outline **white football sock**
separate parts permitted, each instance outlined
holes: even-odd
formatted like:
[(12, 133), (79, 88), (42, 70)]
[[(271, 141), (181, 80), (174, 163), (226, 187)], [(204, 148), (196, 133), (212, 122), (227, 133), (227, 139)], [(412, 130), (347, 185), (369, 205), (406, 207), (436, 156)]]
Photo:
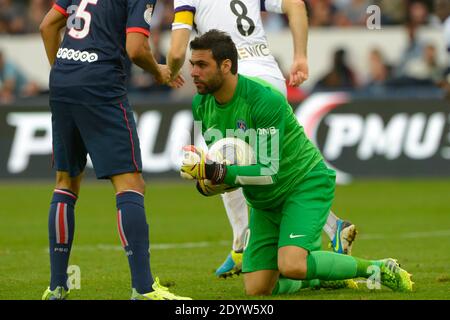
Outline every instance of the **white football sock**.
[(232, 249), (235, 251), (242, 251), (244, 246), (244, 239), (246, 231), (248, 227), (248, 207), (245, 198), (243, 194), (242, 187), (234, 191), (222, 194), (222, 197), (227, 214), (229, 220), (233, 231), (233, 242)]
[(334, 237), (337, 229), (337, 220), (339, 219), (330, 209), (329, 215), (327, 219), (326, 223), (323, 228), (323, 229), (331, 240), (333, 240)]

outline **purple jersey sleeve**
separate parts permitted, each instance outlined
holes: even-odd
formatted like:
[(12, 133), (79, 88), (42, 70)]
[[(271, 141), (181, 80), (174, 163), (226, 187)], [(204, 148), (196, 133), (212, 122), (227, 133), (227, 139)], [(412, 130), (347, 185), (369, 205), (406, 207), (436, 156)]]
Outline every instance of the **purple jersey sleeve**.
[(53, 8), (58, 11), (65, 16), (68, 17), (69, 15), (67, 12), (67, 8), (72, 4), (72, 0), (58, 0), (54, 2)]
[(128, 0), (128, 10), (127, 29), (127, 33), (133, 32), (137, 32), (149, 36), (150, 34), (150, 29), (153, 12), (156, 5), (156, 0)]

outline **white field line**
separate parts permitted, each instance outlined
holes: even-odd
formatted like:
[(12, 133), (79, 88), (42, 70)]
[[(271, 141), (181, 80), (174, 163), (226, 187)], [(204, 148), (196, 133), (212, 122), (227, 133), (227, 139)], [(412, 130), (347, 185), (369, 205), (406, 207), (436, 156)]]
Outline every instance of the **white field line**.
[(361, 240), (385, 239), (404, 239), (425, 238), (446, 237), (450, 236), (450, 230), (434, 230), (436, 231), (418, 232), (412, 232), (395, 234), (391, 235), (381, 234), (361, 234), (357, 236), (356, 241)]
[[(185, 249), (202, 248), (220, 246), (226, 246), (231, 245), (231, 241), (206, 241), (202, 242), (195, 242), (173, 243), (160, 243), (150, 245), (150, 250), (158, 250), (181, 249)], [(95, 251), (99, 250), (106, 251), (123, 251), (123, 249), (120, 245), (106, 244), (98, 244), (93, 246), (89, 245), (74, 245), (73, 250), (78, 251)]]
[[(435, 230), (437, 231), (400, 233), (396, 235), (374, 234), (361, 234), (357, 236), (357, 241), (380, 239), (401, 239), (424, 238), (450, 237), (450, 230)], [(172, 243), (156, 243), (150, 245), (150, 250), (159, 250), (182, 249), (190, 249), (211, 247), (220, 246), (231, 246), (231, 241), (221, 240), (223, 241), (210, 241), (194, 242)], [(107, 244), (85, 245), (76, 245), (72, 248), (76, 251), (121, 251), (124, 249), (119, 245)], [(44, 248), (47, 253), (49, 248)]]

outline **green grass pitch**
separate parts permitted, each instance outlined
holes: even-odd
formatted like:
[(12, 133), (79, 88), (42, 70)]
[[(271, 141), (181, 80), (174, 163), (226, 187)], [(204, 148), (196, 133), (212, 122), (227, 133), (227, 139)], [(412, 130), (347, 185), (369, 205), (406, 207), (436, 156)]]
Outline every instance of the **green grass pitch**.
[[(414, 293), (396, 293), (384, 288), (380, 290), (368, 290), (364, 283), (361, 290), (302, 290), (299, 294), (270, 297), (276, 299), (450, 299), (450, 180), (378, 180), (374, 181), (358, 181), (346, 186), (338, 186), (333, 210), (340, 216), (347, 218), (357, 225), (359, 234), (352, 253), (356, 256), (366, 258), (396, 257), (404, 268), (413, 274), (415, 284)], [(242, 276), (224, 280), (215, 278), (213, 271), (223, 260), (229, 251), (231, 242), (231, 231), (220, 197), (205, 198), (197, 194), (193, 184), (183, 183), (155, 182), (148, 180), (146, 201), (147, 215), (150, 226), (152, 272), (176, 293), (198, 299), (249, 299), (244, 294)], [(49, 274), (49, 260), (47, 250), (47, 212), (52, 190), (51, 183), (4, 183), (0, 184), (1, 203), (0, 208), (0, 299), (39, 299), (48, 284)], [(81, 271), (81, 290), (72, 290), (71, 299), (130, 299), (129, 274), (126, 258), (117, 235), (115, 201), (112, 188), (108, 182), (85, 182), (76, 208), (76, 234), (70, 264), (79, 266)]]

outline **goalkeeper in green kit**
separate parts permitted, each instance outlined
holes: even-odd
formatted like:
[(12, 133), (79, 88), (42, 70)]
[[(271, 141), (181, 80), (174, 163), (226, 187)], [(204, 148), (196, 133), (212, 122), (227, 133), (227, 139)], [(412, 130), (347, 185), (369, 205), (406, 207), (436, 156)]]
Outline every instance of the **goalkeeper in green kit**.
[(245, 290), (248, 295), (263, 295), (292, 293), (315, 282), (331, 282), (359, 277), (377, 279), (384, 285), (395, 291), (411, 291), (413, 284), (408, 273), (400, 267), (394, 259), (368, 260), (321, 250), (321, 234), (334, 198), (335, 184), (335, 172), (327, 167), (318, 149), (309, 141), (285, 98), (277, 91), (259, 80), (237, 75), (237, 51), (230, 37), (225, 33), (214, 29), (190, 42), (192, 53), (190, 61), (192, 68), (191, 75), (198, 92), (193, 101), (194, 121), (201, 121), (202, 132), (207, 144), (212, 144), (220, 138), (234, 136), (246, 140), (255, 150), (257, 163), (253, 165), (228, 165), (207, 160), (202, 150), (191, 146), (186, 150), (181, 171), (182, 177), (196, 180), (199, 191), (204, 194), (219, 192), (234, 187), (242, 187), (251, 210), (249, 228), (243, 260)]

